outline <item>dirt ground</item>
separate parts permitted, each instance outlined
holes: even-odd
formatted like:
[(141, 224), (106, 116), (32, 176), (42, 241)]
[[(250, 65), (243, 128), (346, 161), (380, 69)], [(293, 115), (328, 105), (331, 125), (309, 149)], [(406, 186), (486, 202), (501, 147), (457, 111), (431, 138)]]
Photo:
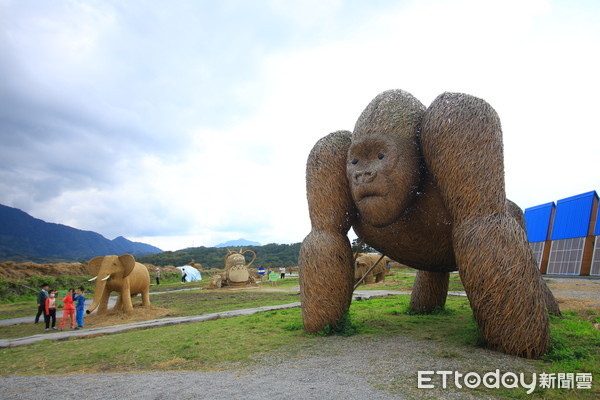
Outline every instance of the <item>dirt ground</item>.
[(108, 313), (102, 315), (98, 315), (95, 313), (85, 316), (85, 321), (87, 325), (95, 327), (109, 326), (142, 321), (157, 319), (170, 316), (171, 310), (153, 306), (142, 307), (142, 302), (134, 303), (134, 309), (132, 314), (126, 314), (122, 312), (113, 312), (109, 311)]
[(553, 293), (559, 304), (561, 311), (592, 309), (600, 310), (600, 279), (586, 278), (561, 278), (554, 277), (545, 277), (546, 282)]

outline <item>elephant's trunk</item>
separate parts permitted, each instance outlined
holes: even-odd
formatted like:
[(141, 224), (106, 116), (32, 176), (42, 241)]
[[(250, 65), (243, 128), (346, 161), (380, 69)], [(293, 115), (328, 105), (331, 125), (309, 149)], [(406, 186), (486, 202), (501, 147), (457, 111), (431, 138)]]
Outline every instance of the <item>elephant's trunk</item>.
[(94, 297), (93, 301), (89, 308), (86, 311), (87, 315), (93, 312), (97, 307), (98, 306), (104, 292), (105, 287), (106, 283), (106, 279), (97, 279), (96, 281)]

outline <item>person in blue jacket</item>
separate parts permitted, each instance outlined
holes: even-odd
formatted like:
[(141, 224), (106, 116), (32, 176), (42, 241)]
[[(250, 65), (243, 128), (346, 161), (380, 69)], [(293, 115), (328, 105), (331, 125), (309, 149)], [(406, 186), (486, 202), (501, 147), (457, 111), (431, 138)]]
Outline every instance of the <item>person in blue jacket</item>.
[(84, 313), (85, 304), (84, 289), (81, 285), (76, 291), (75, 301), (76, 307), (76, 315), (77, 327), (74, 329), (79, 329), (83, 327), (83, 319), (85, 312)]

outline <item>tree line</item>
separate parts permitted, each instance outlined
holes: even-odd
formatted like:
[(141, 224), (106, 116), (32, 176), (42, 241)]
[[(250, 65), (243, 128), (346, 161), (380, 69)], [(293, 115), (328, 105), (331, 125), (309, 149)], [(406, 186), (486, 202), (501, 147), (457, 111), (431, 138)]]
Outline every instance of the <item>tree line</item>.
[[(240, 248), (224, 248), (206, 247), (202, 246), (174, 251), (169, 251), (135, 258), (142, 263), (147, 263), (159, 266), (180, 266), (188, 264), (193, 261), (202, 265), (203, 269), (224, 268), (224, 259), (229, 250), (236, 251), (240, 251)], [(262, 266), (270, 268), (282, 266), (288, 267), (297, 266), (300, 247), (300, 243), (290, 244), (277, 244), (274, 243), (261, 246), (247, 246), (242, 248), (242, 251), (251, 250), (256, 253), (256, 260), (252, 266), (255, 267)], [(251, 253), (246, 253), (246, 262), (249, 263), (253, 257)]]

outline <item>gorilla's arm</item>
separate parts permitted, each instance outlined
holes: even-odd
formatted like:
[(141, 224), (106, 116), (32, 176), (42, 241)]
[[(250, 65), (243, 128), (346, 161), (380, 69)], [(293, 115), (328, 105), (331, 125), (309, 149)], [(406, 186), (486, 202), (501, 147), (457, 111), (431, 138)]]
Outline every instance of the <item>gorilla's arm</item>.
[(504, 181), (503, 151), (500, 121), (494, 110), (485, 101), (468, 95), (453, 93), (444, 93), (437, 98), (426, 111), (422, 124), (421, 141), (423, 155), (428, 169), (432, 173), (453, 221), (452, 241), (459, 272), (480, 330), (485, 339), (491, 347), (518, 356), (537, 357), (545, 352), (549, 343), (548, 317), (542, 292), (541, 279), (524, 231), (507, 210)]
[[(560, 316), (561, 314), (558, 303), (555, 298), (553, 294), (545, 282), (540, 275), (540, 277), (543, 295), (545, 299), (547, 310), (556, 316)], [(506, 203), (508, 212), (514, 218), (524, 231), (526, 231), (526, 224), (524, 214), (520, 207), (513, 202), (507, 199)]]
[(306, 174), (308, 203), (312, 229), (308, 236), (303, 241), (299, 257), (300, 285), (304, 328), (308, 332), (315, 332), (324, 328), (326, 324), (335, 325), (348, 309), (352, 298), (354, 276), (352, 254), (347, 234), (354, 220), (356, 213), (348, 185), (346, 174), (347, 153), (351, 142), (351, 133), (347, 131), (339, 131), (330, 134), (318, 141), (309, 155)]

